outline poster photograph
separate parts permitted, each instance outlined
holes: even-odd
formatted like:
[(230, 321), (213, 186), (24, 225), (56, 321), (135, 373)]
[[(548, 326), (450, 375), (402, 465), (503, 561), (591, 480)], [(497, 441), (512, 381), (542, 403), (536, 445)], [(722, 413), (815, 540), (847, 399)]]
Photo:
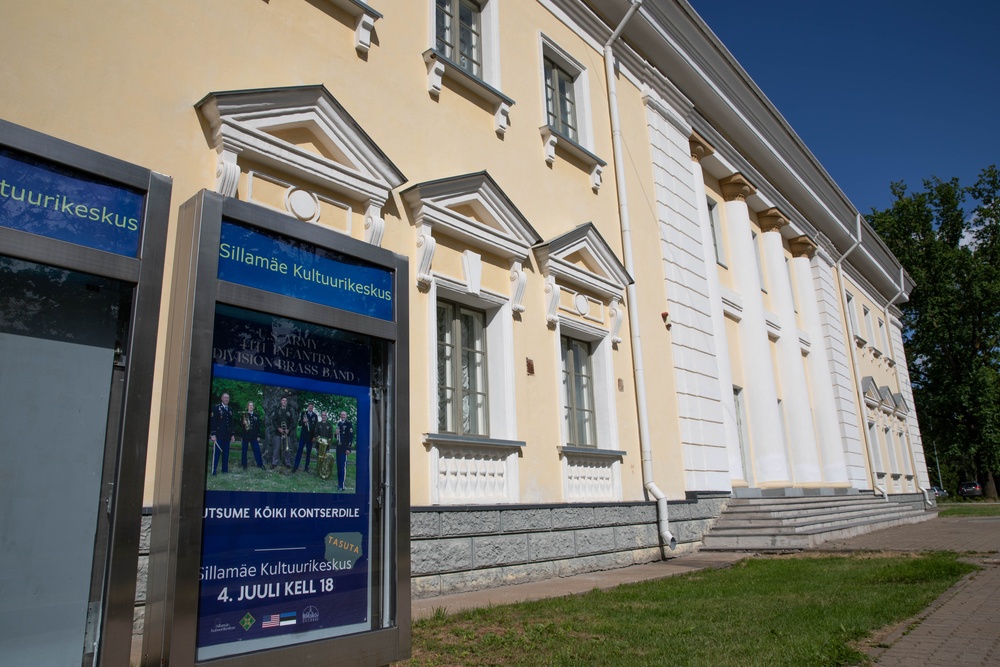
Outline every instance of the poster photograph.
[(369, 630), (371, 578), (370, 557), (371, 512), (371, 345), (367, 337), (320, 326), (219, 304), (216, 311), (209, 418), (205, 433), (206, 476), (197, 645), (198, 661)]

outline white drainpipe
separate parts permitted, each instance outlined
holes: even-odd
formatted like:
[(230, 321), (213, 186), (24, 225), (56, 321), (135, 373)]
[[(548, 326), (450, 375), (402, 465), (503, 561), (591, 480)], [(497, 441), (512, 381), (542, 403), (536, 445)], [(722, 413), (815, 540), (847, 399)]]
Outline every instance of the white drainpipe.
[[(923, 494), (925, 504), (929, 507), (933, 507), (933, 503), (930, 501), (929, 490), (920, 486), (919, 477), (913, 453), (912, 444), (907, 436), (907, 450), (906, 454), (910, 460), (913, 473), (916, 484), (917, 490)], [(904, 269), (900, 265), (899, 291), (885, 306), (884, 311), (886, 326), (888, 327), (890, 339), (888, 343), (891, 347), (891, 321), (889, 309), (904, 293), (905, 286), (904, 279)], [(896, 370), (897, 385), (901, 386), (898, 364)]]
[[(636, 288), (633, 282), (627, 286), (628, 309), (639, 426), (639, 434), (642, 457), (642, 472), (644, 488), (656, 500), (658, 532), (663, 542), (672, 550), (676, 548), (676, 539), (669, 530), (667, 498), (652, 479), (652, 454), (650, 440), (646, 391), (643, 366)], [(617, 190), (623, 245), (624, 265), (630, 275), (634, 275), (634, 269), (629, 212), (624, 174), (625, 172), (614, 66), (613, 44), (619, 37), (625, 26), (638, 10), (643, 0), (633, 0), (632, 4), (604, 47), (604, 57), (608, 87), (608, 95)]]
[[(865, 411), (866, 407), (862, 388), (860, 371), (856, 351), (856, 343), (852, 340), (848, 340), (848, 345), (853, 367), (856, 386), (856, 393), (863, 423), (862, 431), (866, 445), (873, 489), (880, 494), (888, 502), (888, 493), (886, 489), (878, 485), (877, 478), (872, 452), (872, 444), (869, 433)], [(851, 334), (855, 335), (850, 326), (851, 318), (847, 309), (846, 296), (843, 278), (843, 261), (862, 243), (862, 216), (858, 213), (856, 218), (857, 230), (857, 238), (855, 242), (848, 250), (843, 253), (836, 263), (838, 284), (841, 306), (848, 323), (848, 329)]]

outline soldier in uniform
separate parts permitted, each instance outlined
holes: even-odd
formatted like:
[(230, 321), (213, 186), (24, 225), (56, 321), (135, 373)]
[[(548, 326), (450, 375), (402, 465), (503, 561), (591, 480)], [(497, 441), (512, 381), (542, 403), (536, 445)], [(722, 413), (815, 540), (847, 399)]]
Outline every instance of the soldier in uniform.
[(236, 439), (233, 430), (233, 414), (229, 405), (230, 397), (228, 393), (223, 393), (220, 398), (220, 403), (212, 408), (210, 419), (210, 439), (213, 449), (213, 455), (212, 476), (216, 475), (220, 456), (222, 460), (222, 470), (224, 474), (228, 473), (228, 466), (230, 445)]
[(329, 479), (332, 468), (332, 461), (328, 459), (330, 458), (329, 448), (333, 442), (333, 427), (329, 419), (329, 415), (327, 411), (321, 411), (321, 418), (316, 427), (315, 438), (318, 453), (317, 462), (318, 475), (322, 479)]
[(258, 468), (262, 469), (263, 465), (259, 443), (261, 431), (261, 423), (259, 415), (255, 411), (255, 407), (253, 402), (248, 402), (245, 411), (242, 422), (242, 454), (241, 461), (243, 469), (247, 470), (247, 452), (248, 444), (252, 447), (254, 455)]
[(346, 411), (341, 411), (339, 417), (337, 424), (337, 432), (336, 459), (338, 479), (338, 490), (342, 491), (345, 490), (345, 482), (347, 467), (347, 457), (351, 450), (354, 438), (354, 432), (351, 422), (348, 420)]
[(300, 429), (298, 443), (298, 447), (292, 472), (297, 472), (304, 449), (306, 454), (304, 471), (308, 472), (313, 440), (315, 435), (318, 416), (314, 410), (314, 403), (311, 402), (307, 404), (307, 409), (300, 416), (298, 420)]
[(283, 444), (284, 439), (288, 437), (294, 427), (294, 414), (292, 410), (288, 405), (288, 400), (285, 396), (280, 399), (280, 405), (273, 410), (270, 417), (270, 421), (272, 430), (272, 442), (271, 461), (272, 469), (277, 469), (281, 463)]

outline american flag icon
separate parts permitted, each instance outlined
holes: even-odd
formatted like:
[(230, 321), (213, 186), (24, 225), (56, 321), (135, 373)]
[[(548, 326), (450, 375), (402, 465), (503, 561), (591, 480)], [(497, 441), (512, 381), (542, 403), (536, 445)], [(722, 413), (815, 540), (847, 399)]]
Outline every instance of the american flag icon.
[(296, 612), (284, 612), (284, 613), (268, 615), (264, 617), (262, 624), (262, 628), (269, 628), (282, 626), (295, 625), (297, 621), (296, 616)]

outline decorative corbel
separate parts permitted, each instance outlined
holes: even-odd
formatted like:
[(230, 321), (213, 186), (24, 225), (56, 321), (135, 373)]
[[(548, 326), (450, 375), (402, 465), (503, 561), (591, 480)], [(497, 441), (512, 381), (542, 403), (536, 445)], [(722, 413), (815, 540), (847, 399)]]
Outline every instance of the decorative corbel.
[(602, 179), (603, 165), (598, 163), (594, 165), (590, 173), (592, 190), (595, 192), (599, 191), (602, 183)]
[(218, 148), (218, 155), (216, 176), (217, 180), (216, 185), (216, 192), (226, 197), (235, 197), (237, 193), (240, 174), (240, 169), (237, 163), (238, 155), (241, 149), (223, 144)]
[(363, 13), (357, 17), (355, 35), (355, 47), (359, 54), (363, 54), (369, 51), (371, 44), (371, 33), (374, 27), (375, 21), (375, 17), (369, 14)]
[(526, 284), (526, 274), (523, 269), (521, 261), (517, 259), (511, 260), (510, 276), (510, 280), (512, 284), (511, 295), (511, 304), (513, 313), (521, 313), (525, 311), (523, 300)]
[(558, 138), (547, 125), (540, 127), (540, 131), (543, 142), (543, 147), (545, 154), (545, 160), (547, 164), (552, 165), (554, 162), (556, 157), (555, 150), (556, 145), (558, 142)]
[(436, 246), (436, 241), (432, 235), (432, 227), (427, 224), (422, 224), (418, 227), (417, 234), (416, 244), (418, 251), (418, 256), (417, 279), (418, 285), (426, 287), (432, 283), (431, 267)]
[(620, 307), (621, 303), (621, 296), (613, 296), (609, 305), (609, 315), (612, 321), (611, 332), (610, 332), (612, 344), (618, 344), (623, 341), (619, 334), (622, 326), (624, 313)]
[(546, 277), (545, 284), (545, 292), (548, 296), (548, 300), (546, 314), (546, 321), (551, 324), (558, 323), (558, 309), (560, 304), (561, 292), (561, 288), (556, 284), (555, 277), (550, 275)]
[(428, 75), (428, 91), (432, 96), (436, 98), (440, 95), (442, 88), (445, 69), (445, 64), (438, 59), (436, 54), (432, 48), (423, 53), (424, 60), (427, 67)]
[(381, 214), (382, 202), (370, 200), (365, 214), (364, 229), (364, 241), (375, 246), (381, 246), (385, 226), (385, 222)]
[(502, 101), (498, 103), (494, 116), (495, 120), (495, 132), (499, 135), (503, 136), (509, 127), (509, 121), (510, 105), (506, 102)]

